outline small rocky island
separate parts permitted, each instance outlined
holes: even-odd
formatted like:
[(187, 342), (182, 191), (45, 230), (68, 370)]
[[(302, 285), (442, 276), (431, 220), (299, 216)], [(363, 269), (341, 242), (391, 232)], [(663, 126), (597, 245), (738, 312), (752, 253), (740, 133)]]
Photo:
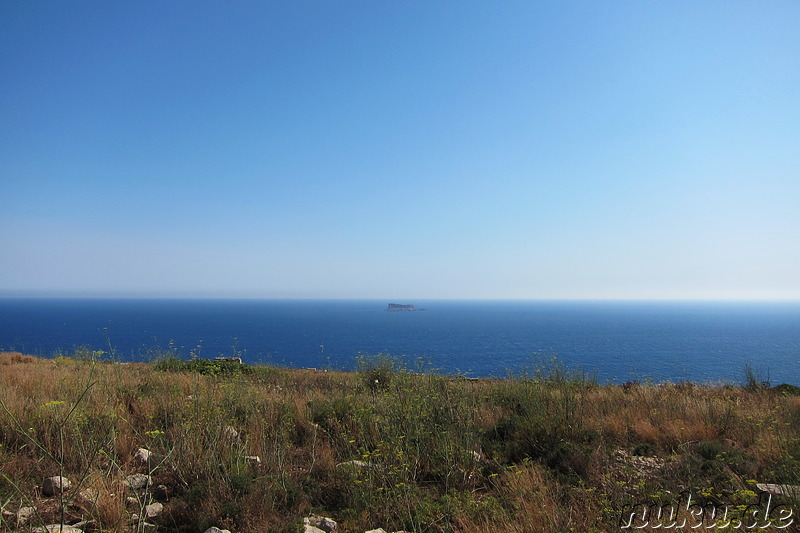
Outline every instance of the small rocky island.
[(416, 309), (414, 305), (399, 304), (393, 303), (389, 303), (386, 310), (394, 312), (399, 311), (418, 311), (424, 309)]

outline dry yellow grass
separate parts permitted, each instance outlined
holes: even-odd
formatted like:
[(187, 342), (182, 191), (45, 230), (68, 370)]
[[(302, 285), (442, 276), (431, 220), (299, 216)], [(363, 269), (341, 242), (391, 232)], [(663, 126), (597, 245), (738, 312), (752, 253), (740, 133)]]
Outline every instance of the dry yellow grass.
[[(292, 531), (308, 512), (328, 513), (340, 521), (342, 531), (362, 532), (379, 526), (387, 530), (485, 532), (607, 531), (616, 529), (623, 506), (639, 501), (651, 502), (687, 490), (735, 505), (748, 503), (755, 482), (800, 482), (800, 399), (771, 391), (689, 385), (599, 386), (583, 380), (459, 380), (431, 374), (419, 375), (378, 368), (357, 373), (323, 372), (264, 368), (217, 377), (188, 372), (158, 372), (152, 364), (101, 363), (63, 358), (50, 360), (0, 353), (0, 475), (0, 499), (11, 511), (30, 502), (46, 510), (40, 520), (57, 520), (58, 514), (36, 488), (44, 477), (61, 473), (82, 485), (68, 494), (67, 514), (71, 520), (90, 520), (95, 532), (130, 530), (129, 517), (140, 509), (125, 503), (124, 477), (135, 472), (151, 473), (171, 494), (159, 523), (164, 531), (196, 531), (214, 525), (241, 532)], [(151, 470), (134, 463), (133, 455), (142, 446), (167, 459)], [(337, 467), (354, 459), (372, 467)], [(244, 456), (260, 456), (261, 465), (245, 462)], [(89, 489), (95, 493), (89, 500), (78, 494)]]

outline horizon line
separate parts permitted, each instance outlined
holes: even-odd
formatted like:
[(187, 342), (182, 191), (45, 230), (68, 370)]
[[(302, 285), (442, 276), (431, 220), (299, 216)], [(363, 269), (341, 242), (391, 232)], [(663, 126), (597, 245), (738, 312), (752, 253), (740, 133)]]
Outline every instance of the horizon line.
[(785, 298), (766, 297), (761, 298), (723, 297), (676, 297), (672, 298), (656, 297), (469, 297), (430, 297), (426, 296), (412, 297), (370, 297), (300, 296), (221, 296), (197, 295), (134, 295), (114, 294), (100, 295), (96, 294), (32, 293), (20, 293), (0, 291), (0, 299), (17, 299), (34, 300), (38, 299), (79, 300), (213, 300), (286, 301), (291, 300), (304, 301), (377, 301), (395, 303), (413, 301), (464, 301), (551, 302), (656, 302), (737, 303), (800, 303), (800, 298), (789, 297)]

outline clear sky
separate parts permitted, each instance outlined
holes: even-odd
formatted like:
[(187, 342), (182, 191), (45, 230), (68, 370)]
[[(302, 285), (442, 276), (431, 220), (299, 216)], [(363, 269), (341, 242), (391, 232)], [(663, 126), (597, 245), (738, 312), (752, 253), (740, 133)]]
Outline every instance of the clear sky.
[(710, 1), (302, 1), (36, 2), (5, 0), (0, 15), (0, 295), (390, 298), (800, 299), (800, 1)]

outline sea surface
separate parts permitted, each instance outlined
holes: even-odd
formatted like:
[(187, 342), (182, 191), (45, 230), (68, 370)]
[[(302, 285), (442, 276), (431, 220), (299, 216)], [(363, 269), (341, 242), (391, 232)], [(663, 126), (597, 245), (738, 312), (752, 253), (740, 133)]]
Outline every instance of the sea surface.
[(0, 298), (0, 349), (49, 356), (83, 346), (112, 353), (120, 361), (150, 360), (160, 351), (173, 349), (183, 357), (241, 356), (247, 363), (353, 370), (357, 356), (382, 353), (403, 358), (408, 366), (476, 377), (520, 375), (555, 359), (567, 368), (593, 374), (600, 383), (621, 383), (626, 381), (743, 383), (745, 365), (770, 382), (800, 385), (800, 302), (770, 303), (514, 301), (397, 301), (391, 303), (414, 304), (419, 312), (387, 312), (387, 300), (312, 300), (88, 299)]

